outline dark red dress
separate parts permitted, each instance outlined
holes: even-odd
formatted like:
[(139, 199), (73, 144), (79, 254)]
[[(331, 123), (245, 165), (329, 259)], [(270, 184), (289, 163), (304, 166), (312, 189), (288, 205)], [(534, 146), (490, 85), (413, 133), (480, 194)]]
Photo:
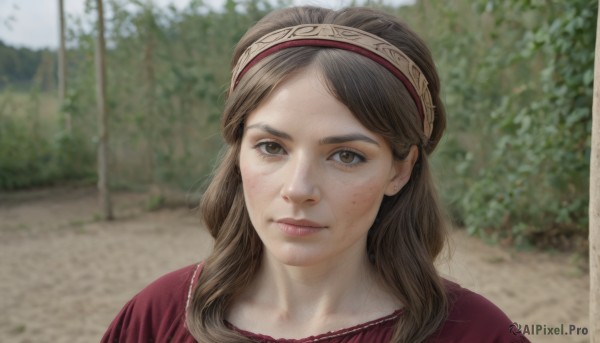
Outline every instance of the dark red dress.
[[(190, 291), (200, 272), (202, 266), (194, 265), (170, 273), (160, 278), (148, 286), (129, 301), (115, 318), (102, 338), (102, 342), (170, 342), (197, 343), (185, 327), (185, 311)], [(508, 329), (512, 322), (505, 314), (487, 299), (448, 280), (446, 284), (451, 304), (450, 313), (445, 323), (431, 339), (429, 343), (472, 342), (507, 343), (530, 342), (527, 338), (519, 333), (514, 334)], [(231, 325), (229, 327), (257, 342), (270, 343), (306, 343), (311, 342), (328, 343), (389, 342), (395, 324), (403, 313), (401, 309), (384, 317), (348, 328), (301, 339), (278, 339), (238, 329)]]

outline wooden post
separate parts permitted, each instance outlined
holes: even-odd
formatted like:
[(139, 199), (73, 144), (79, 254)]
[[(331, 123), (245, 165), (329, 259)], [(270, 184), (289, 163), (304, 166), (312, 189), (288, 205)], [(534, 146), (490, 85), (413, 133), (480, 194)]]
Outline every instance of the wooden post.
[(595, 53), (592, 117), (591, 159), (590, 170), (589, 237), (590, 284), (590, 309), (589, 313), (590, 335), (590, 343), (600, 343), (600, 5), (597, 23), (597, 27)]
[[(58, 62), (58, 80), (59, 102), (61, 109), (64, 105), (65, 96), (66, 90), (66, 55), (65, 32), (64, 4), (64, 0), (58, 0), (59, 10), (59, 39)], [(65, 123), (64, 123), (66, 132), (71, 132), (71, 120), (70, 113), (63, 110), (62, 113), (64, 115)]]
[(97, 94), (98, 122), (99, 129), (98, 156), (98, 180), (99, 200), (103, 218), (106, 220), (112, 220), (113, 216), (110, 196), (108, 170), (108, 121), (106, 107), (106, 86), (105, 82), (106, 78), (105, 57), (104, 21), (102, 0), (96, 0), (98, 17), (96, 48), (95, 54)]

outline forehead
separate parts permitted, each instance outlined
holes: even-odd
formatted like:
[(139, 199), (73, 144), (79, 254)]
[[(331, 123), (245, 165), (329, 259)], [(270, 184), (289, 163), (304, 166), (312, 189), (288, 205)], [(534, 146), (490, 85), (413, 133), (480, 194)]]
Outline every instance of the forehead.
[(246, 126), (265, 121), (289, 126), (300, 125), (315, 128), (326, 125), (341, 126), (353, 126), (362, 130), (367, 130), (358, 120), (348, 107), (331, 94), (321, 73), (315, 68), (309, 68), (298, 72), (286, 79), (271, 92), (248, 117), (246, 121)]

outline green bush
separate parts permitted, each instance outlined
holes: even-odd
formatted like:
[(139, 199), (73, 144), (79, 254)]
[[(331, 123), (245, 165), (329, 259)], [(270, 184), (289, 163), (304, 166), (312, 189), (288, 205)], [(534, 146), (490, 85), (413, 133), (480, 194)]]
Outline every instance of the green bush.
[(554, 1), (550, 0), (529, 1), (525, 0), (487, 1), (420, 2), (411, 10), (416, 12), (414, 23), (432, 45), (440, 69), (449, 119), (449, 131), (434, 163), (445, 172), (440, 175), (443, 194), (458, 222), (467, 227), (468, 231), (494, 241), (502, 240), (525, 246), (532, 244), (567, 248), (580, 247), (587, 236), (588, 220), (588, 192), (593, 68), (597, 2), (593, 0)]
[(12, 190), (53, 184), (62, 181), (89, 177), (93, 172), (93, 152), (86, 148), (81, 137), (65, 133), (56, 129), (56, 118), (44, 118), (45, 112), (40, 100), (40, 94), (34, 92), (30, 94), (12, 93), (6, 90), (0, 97), (0, 190)]

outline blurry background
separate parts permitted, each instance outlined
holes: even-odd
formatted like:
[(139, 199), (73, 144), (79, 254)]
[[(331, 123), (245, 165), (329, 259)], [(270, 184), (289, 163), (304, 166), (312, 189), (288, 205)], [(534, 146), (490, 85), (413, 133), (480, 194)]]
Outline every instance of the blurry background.
[[(429, 44), (440, 72), (449, 125), (446, 136), (432, 157), (440, 192), (457, 227), (466, 228), (466, 233), (514, 251), (543, 251), (546, 256), (567, 256), (567, 265), (576, 265), (574, 276), (586, 275), (591, 117), (594, 48), (598, 2), (594, 0), (475, 0), (355, 1), (181, 0), (175, 1), (105, 0), (110, 165), (111, 189), (118, 194), (129, 194), (115, 205), (122, 212), (140, 193), (145, 211), (168, 207), (179, 194), (186, 194), (193, 204), (202, 192), (223, 143), (218, 132), (219, 118), (230, 76), (229, 61), (233, 47), (245, 30), (273, 8), (295, 4), (314, 4), (339, 7), (356, 3), (383, 8), (408, 22)], [(65, 100), (59, 101), (57, 84), (58, 0), (0, 0), (0, 221), (13, 232), (35, 224), (27, 222), (27, 212), (9, 212), (28, 198), (56, 198), (56, 192), (47, 195), (47, 187), (92, 189), (96, 181), (97, 117), (94, 61), (96, 1), (66, 0), (67, 74)], [(512, 259), (511, 252), (490, 258), (492, 264)], [(5, 326), (17, 335), (26, 328), (13, 323)], [(66, 219), (67, 227), (81, 228), (80, 219)], [(82, 202), (68, 197), (62, 199), (74, 206)], [(98, 221), (93, 211), (83, 223)], [(64, 212), (76, 212), (78, 208), (65, 206)], [(587, 309), (577, 307), (574, 311), (582, 316)], [(104, 321), (117, 310), (112, 307)]]
[[(412, 2), (372, 1), (366, 4), (385, 8), (407, 21), (429, 43), (439, 67), (450, 127), (434, 158), (442, 194), (456, 222), (474, 234), (481, 234), (492, 241), (505, 240), (518, 245), (573, 249), (586, 249), (593, 59), (597, 2), (592, 0), (553, 1), (425, 0)], [(179, 1), (170, 5), (150, 1), (106, 0), (107, 73), (111, 184), (113, 189), (146, 189), (153, 186), (200, 193), (221, 146), (218, 123), (229, 76), (229, 59), (235, 42), (249, 26), (274, 7), (287, 5), (293, 1)], [(59, 103), (57, 89), (58, 1), (0, 1), (0, 190), (9, 191), (58, 184), (67, 181), (94, 182), (97, 125), (95, 97), (94, 48), (94, 2), (66, 0), (67, 16), (67, 83), (65, 102)], [(45, 22), (42, 33), (30, 27), (32, 22)], [(41, 14), (39, 6), (49, 7)], [(351, 3), (335, 2), (337, 6)]]

